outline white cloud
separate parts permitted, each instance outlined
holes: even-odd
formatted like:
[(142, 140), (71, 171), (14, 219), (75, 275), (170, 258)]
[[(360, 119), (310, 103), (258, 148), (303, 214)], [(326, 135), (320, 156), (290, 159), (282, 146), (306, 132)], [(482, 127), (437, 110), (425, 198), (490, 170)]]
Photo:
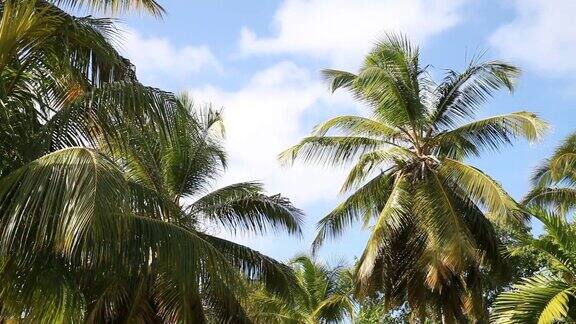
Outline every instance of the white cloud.
[(193, 73), (198, 72), (204, 69), (215, 69), (217, 72), (222, 70), (221, 65), (211, 51), (208, 46), (204, 45), (193, 46), (189, 45), (178, 47), (171, 43), (168, 38), (151, 36), (152, 37), (145, 36), (133, 29), (129, 28), (122, 28), (125, 32), (122, 37), (121, 50), (126, 57), (130, 59), (135, 66), (139, 77), (143, 78), (145, 82), (150, 83), (160, 82), (167, 77), (186, 77)]
[(210, 102), (223, 107), (227, 138), (226, 144), (230, 159), (230, 165), (223, 182), (229, 183), (256, 179), (263, 182), (270, 193), (281, 193), (289, 197), (300, 207), (323, 200), (336, 198), (338, 188), (341, 183), (343, 171), (300, 165), (282, 169), (276, 157), (279, 153), (295, 143), (311, 130), (301, 128), (303, 114), (313, 112), (317, 104), (331, 102), (336, 108), (338, 99), (331, 98), (322, 84), (311, 77), (308, 71), (290, 62), (281, 62), (255, 74), (245, 86), (236, 91), (226, 91), (210, 86), (191, 90), (192, 97), (201, 102)]
[(498, 49), (504, 57), (526, 63), (542, 72), (563, 73), (573, 73), (576, 69), (576, 30), (574, 22), (574, 14), (576, 10), (576, 0), (516, 0), (513, 5), (517, 13), (513, 20), (497, 29), (490, 38), (490, 43)]
[(461, 9), (467, 0), (370, 0), (360, 1), (338, 0), (286, 0), (277, 11), (274, 18), (275, 36), (263, 37), (257, 35), (251, 30), (245, 27), (241, 33), (240, 48), (242, 54), (273, 53), (295, 53), (330, 59), (336, 63), (347, 67), (357, 63), (360, 58), (368, 51), (373, 43), (385, 32), (401, 32), (422, 43), (429, 38), (457, 24), (461, 19)]
[[(349, 96), (342, 95), (332, 96), (320, 81), (312, 77), (309, 71), (290, 62), (284, 61), (258, 72), (240, 89), (229, 91), (212, 86), (193, 89), (189, 91), (197, 103), (209, 102), (217, 106), (223, 106), (226, 131), (226, 148), (229, 155), (229, 166), (219, 186), (242, 181), (255, 180), (262, 181), (269, 195), (279, 193), (289, 198), (298, 207), (309, 211), (320, 202), (331, 206), (335, 205), (338, 198), (338, 190), (344, 178), (344, 171), (298, 164), (288, 168), (281, 167), (276, 156), (283, 150), (296, 143), (311, 130), (312, 125), (302, 126), (312, 119), (323, 119), (327, 116), (342, 114), (345, 109), (355, 109)], [(282, 234), (271, 234), (262, 236), (248, 235), (234, 235), (221, 229), (214, 231), (216, 235), (244, 244), (270, 255), (282, 258), (288, 258), (299, 252), (308, 250), (310, 236), (314, 233), (313, 229), (321, 214), (306, 214), (305, 241)], [(329, 112), (321, 111), (326, 106), (330, 107)]]

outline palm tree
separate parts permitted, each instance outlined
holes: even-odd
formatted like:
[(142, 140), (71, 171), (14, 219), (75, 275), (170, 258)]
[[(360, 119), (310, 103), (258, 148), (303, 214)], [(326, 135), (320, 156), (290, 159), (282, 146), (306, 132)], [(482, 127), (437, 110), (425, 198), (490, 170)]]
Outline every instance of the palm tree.
[(238, 232), (247, 231), (261, 233), (269, 229), (283, 229), (291, 233), (300, 233), (300, 212), (283, 197), (263, 195), (261, 184), (250, 182), (235, 184), (211, 191), (211, 183), (225, 167), (226, 158), (220, 143), (221, 115), (213, 110), (195, 111), (186, 99), (178, 99), (173, 111), (167, 111), (165, 124), (130, 122), (122, 130), (133, 140), (129, 142), (103, 141), (98, 149), (73, 147), (51, 153), (21, 167), (0, 180), (0, 222), (3, 226), (0, 240), (3, 281), (0, 285), (0, 298), (5, 319), (24, 315), (27, 320), (40, 321), (56, 320), (97, 322), (110, 321), (150, 321), (202, 323), (209, 320), (230, 320), (236, 323), (249, 321), (242, 309), (246, 279), (261, 282), (268, 290), (281, 296), (288, 296), (295, 283), (289, 268), (251, 249), (203, 232), (206, 223), (215, 224)]
[(308, 255), (301, 255), (296, 257), (290, 262), (296, 274), (298, 286), (293, 292), (293, 302), (287, 302), (261, 289), (256, 289), (249, 301), (248, 311), (255, 323), (280, 323), (305, 324), (328, 323), (342, 323), (346, 319), (352, 319), (355, 309), (355, 304), (352, 296), (353, 292), (353, 282), (351, 270), (343, 266), (330, 267), (316, 261)]
[[(358, 267), (358, 286), (361, 296), (381, 290), (390, 308), (407, 300), (411, 309), (421, 316), (439, 315), (447, 322), (462, 319), (465, 313), (472, 318), (485, 318), (485, 313), (481, 293), (481, 269), (492, 269), (496, 274), (503, 263), (498, 249), (500, 245), (493, 224), (520, 224), (524, 219), (517, 204), (496, 181), (480, 170), (465, 163), (465, 158), (479, 156), (483, 150), (495, 150), (517, 138), (525, 138), (531, 141), (538, 140), (547, 126), (535, 114), (523, 111), (474, 120), (479, 107), (497, 90), (503, 88), (511, 90), (520, 70), (501, 61), (473, 62), (461, 73), (449, 69), (440, 84), (436, 84), (419, 61), (419, 51), (403, 37), (387, 36), (366, 56), (358, 74), (335, 70), (324, 70), (323, 74), (333, 91), (343, 87), (369, 107), (369, 116), (339, 116), (318, 125), (311, 135), (280, 155), (281, 162), (288, 163), (296, 160), (330, 166), (341, 166), (354, 163), (341, 191), (353, 193), (318, 223), (318, 236), (313, 243), (314, 251), (328, 238), (340, 236), (346, 227), (359, 220), (371, 225), (371, 233)], [(426, 314), (425, 308), (435, 309), (437, 314)]]
[(523, 203), (530, 206), (540, 206), (555, 209), (559, 214), (564, 215), (576, 206), (576, 132), (567, 137), (561, 145), (556, 149), (551, 158), (544, 161), (536, 170), (532, 178), (532, 182), (534, 187), (530, 193), (524, 198)]
[[(139, 84), (129, 62), (118, 54), (111, 43), (116, 31), (111, 20), (72, 16), (48, 1), (2, 1), (0, 28), (0, 102), (2, 106), (0, 137), (3, 152), (0, 168), (0, 320), (17, 319), (33, 322), (231, 322), (240, 323), (249, 321), (240, 303), (245, 297), (247, 280), (259, 282), (279, 297), (287, 297), (295, 285), (295, 279), (288, 267), (251, 249), (214, 236), (202, 230), (207, 222), (234, 231), (263, 232), (269, 230), (284, 230), (296, 234), (300, 232), (300, 211), (281, 195), (266, 196), (260, 184), (248, 181), (211, 191), (213, 182), (225, 169), (226, 157), (222, 147), (222, 123), (220, 113), (212, 109), (196, 110), (188, 99)], [(134, 5), (162, 12), (154, 1), (70, 1), (56, 1), (70, 7), (89, 5), (102, 10), (123, 10)]]
[(544, 257), (548, 262), (548, 268), (528, 278), (513, 286), (511, 290), (502, 293), (498, 296), (494, 305), (493, 321), (499, 323), (545, 323), (574, 322), (576, 318), (576, 229), (575, 225), (566, 221), (563, 216), (541, 208), (532, 208), (531, 212), (534, 217), (543, 223), (546, 234), (539, 239), (535, 239), (527, 235), (522, 238), (522, 244), (514, 250), (519, 253), (526, 249), (534, 250)]

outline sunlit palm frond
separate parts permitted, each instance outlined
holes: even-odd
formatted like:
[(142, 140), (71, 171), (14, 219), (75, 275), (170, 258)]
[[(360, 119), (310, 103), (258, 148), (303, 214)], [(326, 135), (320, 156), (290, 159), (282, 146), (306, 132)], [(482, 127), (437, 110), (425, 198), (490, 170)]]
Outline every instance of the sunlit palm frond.
[(344, 71), (329, 69), (325, 69), (321, 71), (322, 76), (327, 84), (329, 85), (329, 91), (333, 92), (342, 87), (347, 88), (351, 88), (354, 81), (357, 77), (355, 74)]
[(514, 83), (519, 73), (519, 68), (500, 61), (487, 61), (489, 62), (476, 63), (472, 62), (462, 74), (452, 70), (447, 71), (443, 81), (437, 90), (438, 94), (437, 104), (431, 114), (430, 119), (432, 126), (437, 129), (443, 127), (454, 127), (469, 118), (473, 118), (476, 112), (485, 101), (491, 97), (495, 91), (505, 88), (512, 91), (514, 87)]
[(378, 122), (368, 118), (353, 115), (351, 116), (338, 116), (331, 119), (316, 126), (313, 132), (314, 136), (324, 136), (331, 130), (339, 131), (343, 134), (351, 136), (365, 136), (383, 139), (394, 143), (398, 137), (404, 136), (397, 129), (381, 122)]
[(499, 218), (492, 220), (502, 224), (518, 221), (524, 221), (524, 219), (518, 219), (514, 217), (520, 217), (523, 215), (519, 211), (520, 207), (507, 193), (502, 186), (486, 174), (480, 170), (457, 160), (447, 158), (442, 161), (442, 165), (439, 171), (444, 177), (453, 181), (454, 185), (463, 188), (469, 197), (473, 199), (479, 205), (485, 207), (489, 214)]
[(546, 275), (536, 275), (536, 276), (526, 279), (521, 283), (513, 286), (512, 290), (502, 293), (495, 302), (493, 320), (499, 323), (527, 323), (531, 322), (544, 323), (553, 323), (557, 321), (565, 320), (569, 309), (569, 305), (574, 302), (575, 294), (575, 288), (556, 276)]
[(377, 171), (389, 173), (392, 169), (399, 168), (397, 166), (409, 164), (418, 158), (413, 152), (402, 147), (393, 146), (388, 148), (380, 150), (376, 150), (362, 155), (358, 160), (358, 161), (352, 168), (345, 179), (340, 191), (343, 193), (354, 189), (365, 182), (366, 179), (374, 175)]
[(381, 247), (386, 241), (386, 237), (390, 232), (399, 230), (402, 226), (404, 216), (405, 218), (406, 206), (409, 198), (407, 189), (408, 185), (408, 181), (405, 175), (399, 174), (395, 180), (389, 196), (378, 217), (359, 263), (358, 274), (358, 281), (361, 283), (366, 283), (367, 279), (372, 273)]
[(301, 160), (306, 163), (339, 166), (350, 162), (359, 156), (373, 150), (386, 147), (387, 143), (382, 140), (365, 137), (356, 136), (352, 137), (342, 136), (313, 136), (305, 138), (298, 144), (286, 150), (279, 155), (279, 159), (282, 163), (287, 165), (294, 162), (297, 159)]
[(119, 13), (123, 13), (134, 9), (146, 11), (156, 16), (162, 16), (165, 12), (161, 5), (156, 0), (50, 0), (54, 3), (72, 9), (86, 8), (92, 10), (107, 12), (115, 14)]
[(244, 182), (230, 185), (213, 191), (202, 197), (188, 207), (188, 213), (195, 217), (199, 216), (209, 221), (216, 222), (224, 228), (235, 232), (246, 231), (256, 233), (262, 233), (268, 230), (285, 230), (289, 233), (295, 234), (300, 233), (302, 212), (290, 204), (287, 199), (279, 195), (269, 196), (263, 194), (263, 188), (261, 184), (252, 182)]
[[(124, 201), (127, 186), (120, 171), (112, 162), (102, 155), (92, 150), (83, 148), (70, 148), (47, 155), (15, 171), (2, 179), (2, 185), (0, 190), (1, 212), (0, 221), (3, 229), (0, 239), (3, 253), (27, 254), (28, 249), (55, 249), (69, 258), (84, 257), (101, 241), (106, 241), (111, 237), (118, 235), (126, 229), (126, 207)], [(97, 263), (106, 256), (97, 254), (90, 257), (90, 262)]]
[(462, 125), (455, 129), (440, 133), (434, 140), (434, 145), (439, 145), (441, 142), (452, 143), (466, 148), (466, 143), (472, 143), (474, 150), (470, 153), (475, 154), (475, 150), (484, 148), (489, 149), (496, 150), (500, 148), (502, 144), (510, 144), (514, 138), (523, 138), (533, 142), (539, 140), (547, 129), (547, 124), (539, 119), (535, 114), (527, 112), (517, 112), (513, 113), (491, 117), (475, 121)]
[(362, 219), (366, 224), (380, 213), (380, 204), (387, 201), (392, 188), (393, 180), (389, 175), (382, 173), (372, 179), (352, 194), (343, 202), (317, 223), (318, 232), (312, 246), (313, 253), (317, 251), (327, 238), (334, 238), (342, 235), (345, 228), (351, 225), (356, 221)]

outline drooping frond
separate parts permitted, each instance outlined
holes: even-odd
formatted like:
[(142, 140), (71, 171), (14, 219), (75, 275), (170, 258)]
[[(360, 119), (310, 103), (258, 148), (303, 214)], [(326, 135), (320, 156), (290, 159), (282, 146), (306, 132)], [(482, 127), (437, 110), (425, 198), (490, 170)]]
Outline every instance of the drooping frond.
[(409, 198), (407, 190), (408, 183), (405, 175), (399, 175), (395, 180), (389, 196), (378, 217), (359, 263), (359, 266), (357, 274), (359, 283), (366, 284), (368, 278), (372, 273), (381, 247), (386, 240), (386, 236), (392, 231), (396, 231), (400, 229), (402, 225), (406, 210), (406, 205)]
[(537, 187), (530, 191), (522, 200), (522, 204), (530, 206), (534, 206), (534, 205), (553, 208), (559, 211), (567, 211), (575, 207), (576, 207), (576, 188), (562, 188), (558, 187), (554, 188), (541, 188)]
[(357, 77), (355, 74), (344, 71), (329, 69), (325, 69), (321, 71), (322, 76), (326, 82), (329, 86), (329, 90), (334, 93), (338, 89), (343, 87), (346, 88), (350, 88), (354, 81)]
[(0, 223), (3, 229), (0, 235), (1, 254), (28, 255), (30, 249), (40, 250), (52, 249), (69, 258), (80, 258), (79, 262), (96, 263), (105, 261), (104, 251), (98, 251), (99, 242), (108, 242), (113, 237), (117, 236), (127, 228), (125, 197), (127, 186), (119, 169), (104, 156), (92, 150), (83, 148), (70, 148), (47, 155), (15, 171), (1, 180), (0, 193)]
[(72, 9), (76, 9), (85, 8), (91, 10), (106, 12), (114, 14), (123, 13), (132, 10), (141, 10), (146, 11), (156, 16), (162, 16), (165, 12), (161, 5), (156, 0), (49, 0), (54, 3)]
[(481, 206), (485, 207), (489, 214), (498, 217), (492, 221), (503, 224), (517, 221), (521, 222), (525, 220), (521, 218), (523, 214), (519, 212), (520, 207), (507, 193), (502, 186), (482, 171), (476, 168), (456, 160), (445, 158), (442, 162), (439, 172), (446, 178), (451, 180), (455, 186), (461, 187), (471, 199)]
[(275, 293), (284, 298), (288, 299), (292, 298), (292, 293), (295, 288), (296, 283), (292, 271), (285, 265), (256, 251), (242, 245), (209, 235), (203, 233), (203, 236), (208, 242), (222, 253), (232, 265), (242, 272), (251, 281), (256, 281), (262, 284), (269, 291)]
[(290, 204), (288, 200), (280, 195), (268, 196), (263, 194), (262, 184), (251, 182), (245, 182), (230, 185), (213, 191), (202, 197), (188, 207), (187, 213), (192, 217), (202, 217), (236, 233), (242, 231), (247, 231), (255, 233), (263, 233), (269, 230), (285, 230), (289, 233), (296, 234), (301, 232), (302, 212)]
[(418, 224), (422, 227), (422, 231), (427, 233), (428, 240), (432, 243), (429, 248), (438, 255), (434, 258), (439, 258), (441, 262), (432, 268), (445, 268), (446, 272), (450, 271), (457, 272), (462, 270), (470, 259), (475, 259), (477, 251), (476, 243), (472, 238), (471, 230), (467, 225), (459, 210), (461, 207), (457, 205), (456, 193), (452, 188), (453, 184), (438, 173), (431, 171), (426, 180), (416, 185), (416, 191), (414, 197), (413, 213), (419, 218)]
[(315, 239), (312, 245), (313, 252), (316, 252), (327, 238), (334, 238), (340, 236), (345, 228), (351, 225), (358, 220), (363, 219), (365, 224), (380, 213), (380, 204), (387, 201), (392, 188), (393, 179), (388, 175), (383, 173), (375, 177), (360, 188), (339, 205), (326, 216), (319, 221), (317, 225), (318, 231)]

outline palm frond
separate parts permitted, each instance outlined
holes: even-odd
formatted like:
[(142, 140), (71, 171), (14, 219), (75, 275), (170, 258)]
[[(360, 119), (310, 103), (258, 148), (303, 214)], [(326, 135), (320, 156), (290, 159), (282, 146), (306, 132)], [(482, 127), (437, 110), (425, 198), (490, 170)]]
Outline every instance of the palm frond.
[[(81, 257), (86, 262), (97, 263), (104, 260), (105, 256), (93, 249), (102, 241), (107, 242), (112, 237), (116, 237), (126, 229), (126, 208), (124, 200), (127, 190), (127, 186), (119, 169), (104, 156), (92, 150), (84, 148), (70, 148), (47, 155), (15, 171), (1, 180), (0, 199), (0, 220), (3, 230), (0, 237), (3, 254), (10, 253), (26, 255), (31, 248), (40, 250), (48, 248), (54, 249), (70, 258)], [(91, 251), (98, 253), (93, 256)]]
[(201, 216), (207, 220), (218, 223), (222, 226), (235, 232), (246, 231), (257, 233), (263, 233), (270, 229), (275, 230), (283, 229), (292, 234), (301, 233), (302, 212), (290, 204), (288, 200), (280, 195), (268, 196), (262, 193), (263, 189), (261, 184), (252, 182), (245, 182), (230, 185), (214, 191), (199, 199), (188, 207), (189, 217)]
[(396, 178), (389, 196), (377, 219), (360, 261), (357, 274), (358, 280), (361, 284), (365, 284), (372, 273), (381, 247), (387, 239), (387, 235), (392, 231), (398, 230), (402, 225), (406, 210), (406, 204), (409, 198), (407, 188), (408, 183), (406, 177), (400, 174)]
[(534, 205), (552, 208), (554, 208), (560, 211), (566, 211), (576, 207), (576, 189), (572, 188), (565, 188), (557, 187), (551, 188), (543, 187), (545, 188), (536, 187), (529, 192), (522, 200), (522, 205), (534, 206)]
[(56, 4), (73, 9), (86, 8), (92, 10), (113, 13), (113, 14), (122, 13), (135, 9), (149, 12), (155, 16), (161, 16), (166, 12), (156, 0), (50, 0)]
[(525, 220), (521, 218), (523, 214), (519, 212), (520, 207), (507, 193), (500, 184), (483, 172), (476, 168), (456, 160), (445, 158), (442, 162), (439, 172), (446, 178), (451, 180), (455, 186), (462, 188), (469, 197), (481, 206), (484, 206), (491, 216), (499, 217), (492, 220), (501, 224)]
[(359, 219), (363, 219), (365, 223), (377, 216), (380, 212), (379, 204), (388, 200), (389, 195), (392, 189), (393, 179), (389, 175), (382, 173), (371, 180), (352, 194), (326, 216), (319, 221), (317, 225), (318, 231), (315, 239), (312, 245), (312, 250), (314, 254), (321, 246), (327, 238), (334, 238), (341, 235), (344, 229)]
[(393, 146), (385, 149), (372, 151), (361, 156), (356, 164), (351, 169), (341, 188), (340, 192), (343, 193), (356, 188), (377, 171), (389, 173), (400, 166), (408, 164), (418, 157), (413, 152), (402, 147)]
[(298, 144), (286, 150), (279, 155), (279, 159), (281, 163), (287, 165), (292, 163), (297, 159), (301, 160), (306, 163), (339, 166), (350, 162), (356, 159), (363, 154), (372, 150), (386, 147), (387, 143), (382, 140), (365, 137), (353, 136), (355, 137), (341, 136), (311, 136), (305, 138)]
[(325, 81), (329, 86), (329, 90), (334, 93), (338, 89), (343, 87), (345, 88), (349, 88), (357, 77), (355, 74), (344, 71), (329, 69), (325, 69), (321, 71), (322, 76)]
[(568, 312), (569, 304), (573, 302), (574, 298), (574, 287), (568, 285), (560, 278), (554, 276), (541, 274), (525, 280), (521, 283), (513, 286), (512, 290), (503, 293), (499, 295), (494, 305), (494, 314), (492, 318), (495, 322), (520, 323), (532, 322), (537, 319), (537, 323), (551, 323), (564, 320)]
[[(444, 144), (461, 146), (466, 148), (465, 143), (472, 143), (475, 148), (485, 148), (495, 150), (499, 149), (502, 144), (511, 144), (513, 138), (523, 138), (532, 141), (536, 141), (540, 139), (549, 126), (534, 114), (527, 112), (516, 112), (508, 114), (490, 117), (468, 123), (452, 130), (440, 133), (434, 140), (434, 145), (440, 146)], [(475, 151), (471, 151), (472, 155), (477, 153)]]
[(245, 246), (206, 234), (202, 234), (202, 237), (223, 254), (231, 264), (244, 274), (249, 281), (261, 283), (268, 291), (288, 300), (293, 298), (292, 293), (296, 285), (296, 280), (293, 273), (289, 267), (275, 260)]
[(452, 70), (447, 71), (443, 81), (437, 90), (438, 100), (436, 105), (431, 113), (430, 119), (433, 127), (437, 129), (443, 127), (453, 127), (467, 119), (474, 117), (475, 113), (485, 101), (491, 97), (495, 91), (505, 88), (511, 91), (514, 89), (514, 83), (519, 74), (520, 70), (516, 67), (501, 61), (490, 61), (477, 64), (472, 62), (462, 74)]
[(329, 131), (334, 130), (340, 131), (343, 135), (352, 136), (364, 136), (377, 138), (387, 140), (393, 143), (400, 137), (403, 135), (396, 128), (374, 120), (365, 117), (345, 115), (346, 116), (338, 116), (331, 119), (316, 126), (315, 127), (312, 133), (315, 136), (325, 136)]

